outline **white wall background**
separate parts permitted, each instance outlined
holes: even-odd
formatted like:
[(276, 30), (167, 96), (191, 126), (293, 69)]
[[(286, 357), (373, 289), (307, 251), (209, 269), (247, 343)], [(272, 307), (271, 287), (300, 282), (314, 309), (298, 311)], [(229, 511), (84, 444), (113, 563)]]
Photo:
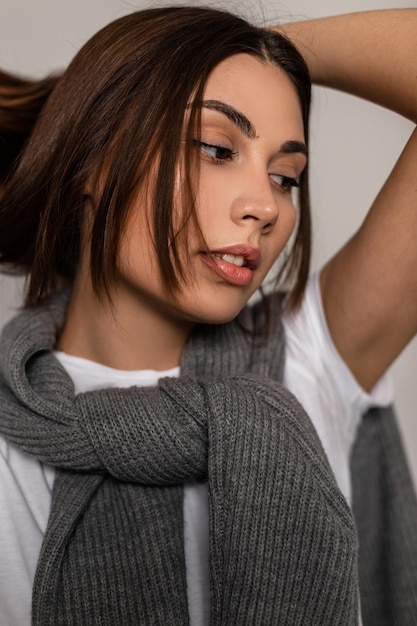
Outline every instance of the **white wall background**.
[[(412, 130), (412, 125), (398, 116), (348, 96), (317, 88), (314, 93), (311, 145), (312, 198), (315, 229), (314, 246), (314, 267), (319, 266), (337, 250), (359, 225), (383, 181), (388, 174)], [(40, 76), (65, 67), (78, 49), (95, 31), (108, 22), (137, 8), (175, 4), (211, 5), (237, 11), (254, 20), (275, 22), (310, 17), (315, 17), (360, 10), (417, 6), (417, 0), (406, 2), (394, 0), (287, 0), (281, 3), (270, 0), (229, 0), (222, 2), (153, 2), (110, 0), (0, 0), (0, 67), (25, 74)], [(400, 423), (412, 471), (417, 485), (417, 340), (414, 340), (392, 367)], [(3, 276), (0, 280), (0, 326), (12, 315), (21, 298), (21, 283)]]

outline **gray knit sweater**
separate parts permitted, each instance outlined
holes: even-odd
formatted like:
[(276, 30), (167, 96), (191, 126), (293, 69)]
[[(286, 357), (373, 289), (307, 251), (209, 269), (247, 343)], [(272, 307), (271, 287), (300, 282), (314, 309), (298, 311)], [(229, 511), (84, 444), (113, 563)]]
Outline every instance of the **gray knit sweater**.
[[(357, 536), (354, 520), (337, 486), (311, 422), (295, 399), (278, 382), (281, 373), (283, 341), (280, 324), (272, 330), (268, 344), (243, 331), (238, 323), (196, 329), (184, 351), (181, 379), (164, 379), (156, 389), (107, 390), (74, 396), (72, 383), (51, 353), (65, 313), (66, 298), (59, 294), (48, 307), (22, 313), (4, 330), (0, 347), (0, 431), (17, 446), (58, 468), (49, 523), (38, 565), (33, 594), (33, 623), (41, 626), (64, 624), (188, 624), (183, 546), (182, 483), (208, 478), (210, 513), (211, 624), (215, 625), (304, 624), (330, 625), (357, 623), (358, 606)], [(362, 595), (371, 620), (387, 600), (387, 577), (380, 572), (381, 531), (365, 526), (386, 501), (387, 486), (364, 518), (364, 503), (355, 498), (360, 529), (369, 537), (364, 574), (367, 578), (368, 558), (372, 555), (372, 582)], [(380, 433), (376, 446), (365, 421), (361, 448), (355, 450), (354, 478), (374, 475), (373, 467), (360, 467), (370, 450), (381, 449)], [(412, 604), (416, 571), (409, 568), (394, 597), (406, 619), (417, 606)], [(262, 308), (244, 311), (243, 324), (252, 329), (262, 323)], [(395, 544), (390, 566), (398, 568), (398, 554), (404, 568), (406, 551)], [(273, 318), (279, 319), (280, 299), (272, 298)], [(391, 488), (403, 487), (403, 476), (396, 476)], [(409, 553), (413, 556), (414, 544), (404, 535)], [(395, 468), (402, 453), (393, 448)], [(412, 518), (414, 499), (406, 508)], [(415, 623), (410, 621), (371, 622), (364, 623)], [(382, 545), (390, 543), (384, 534)]]

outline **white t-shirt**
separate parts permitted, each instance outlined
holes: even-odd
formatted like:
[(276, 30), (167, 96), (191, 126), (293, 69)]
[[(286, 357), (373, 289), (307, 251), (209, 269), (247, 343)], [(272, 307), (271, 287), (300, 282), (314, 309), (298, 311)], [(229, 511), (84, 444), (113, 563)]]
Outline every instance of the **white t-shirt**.
[[(361, 414), (372, 405), (386, 405), (392, 400), (392, 393), (389, 378), (385, 376), (369, 395), (361, 389), (335, 349), (328, 332), (321, 304), (317, 276), (313, 276), (310, 280), (301, 308), (294, 314), (285, 316), (286, 356), (284, 383), (296, 396), (305, 407), (319, 435), (341, 490), (349, 502), (351, 497), (349, 466), (349, 456)], [(53, 468), (45, 466), (0, 438), (0, 626), (30, 626), (30, 617), (32, 584), (43, 537), (48, 519), (54, 475)], [(209, 623), (208, 508), (207, 487), (205, 483), (192, 483), (184, 487), (184, 526), (187, 590), (191, 626), (205, 626)], [(56, 356), (72, 378), (77, 392), (109, 387), (126, 387), (136, 385), (155, 385), (160, 376), (179, 376), (179, 368), (163, 372), (144, 370), (134, 372), (115, 370), (87, 360), (57, 352)]]

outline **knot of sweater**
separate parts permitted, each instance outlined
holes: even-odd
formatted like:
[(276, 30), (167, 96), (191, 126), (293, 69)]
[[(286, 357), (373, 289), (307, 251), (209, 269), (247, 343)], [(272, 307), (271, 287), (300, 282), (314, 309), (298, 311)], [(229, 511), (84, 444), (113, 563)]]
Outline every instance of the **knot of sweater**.
[[(358, 615), (357, 540), (353, 518), (339, 490), (313, 426), (297, 400), (278, 383), (282, 364), (282, 334), (279, 319), (267, 343), (243, 331), (236, 322), (215, 328), (197, 328), (184, 350), (180, 379), (163, 378), (157, 388), (108, 389), (75, 395), (72, 383), (52, 354), (54, 339), (64, 316), (66, 301), (58, 298), (53, 305), (24, 313), (3, 334), (0, 365), (0, 431), (16, 445), (58, 468), (52, 499), (51, 512), (35, 578), (33, 597), (33, 625), (101, 623), (188, 625), (184, 553), (182, 483), (206, 477), (209, 488), (211, 625), (318, 624), (325, 626), (356, 624)], [(248, 328), (256, 328), (257, 308), (245, 314)], [(33, 338), (33, 327), (40, 328), (40, 337)]]

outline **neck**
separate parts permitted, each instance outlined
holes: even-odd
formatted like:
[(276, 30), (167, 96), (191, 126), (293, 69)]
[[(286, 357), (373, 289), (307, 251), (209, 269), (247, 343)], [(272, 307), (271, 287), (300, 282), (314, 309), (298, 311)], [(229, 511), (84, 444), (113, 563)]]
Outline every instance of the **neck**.
[(160, 311), (144, 298), (125, 292), (112, 294), (112, 303), (104, 294), (100, 299), (94, 292), (91, 285), (78, 282), (74, 286), (63, 331), (56, 345), (57, 349), (62, 350), (68, 354), (85, 358), (116, 369), (128, 370), (151, 369), (162, 371), (179, 365), (183, 348), (192, 329), (192, 324), (176, 320)]

